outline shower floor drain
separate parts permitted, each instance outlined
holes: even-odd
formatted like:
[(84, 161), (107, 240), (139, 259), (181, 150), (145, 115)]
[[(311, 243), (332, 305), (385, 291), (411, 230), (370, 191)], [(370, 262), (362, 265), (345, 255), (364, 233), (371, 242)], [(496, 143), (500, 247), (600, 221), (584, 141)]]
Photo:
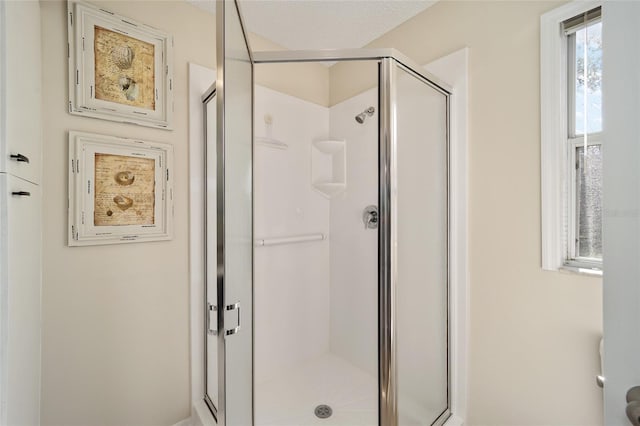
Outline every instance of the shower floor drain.
[(332, 409), (329, 405), (321, 404), (316, 407), (314, 411), (315, 415), (319, 418), (324, 419), (329, 418), (332, 414)]

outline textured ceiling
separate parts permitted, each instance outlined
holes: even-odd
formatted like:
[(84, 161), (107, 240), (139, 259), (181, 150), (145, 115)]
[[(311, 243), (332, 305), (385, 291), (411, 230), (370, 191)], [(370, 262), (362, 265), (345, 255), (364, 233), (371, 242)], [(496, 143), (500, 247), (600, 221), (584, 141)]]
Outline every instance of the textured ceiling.
[[(240, 0), (240, 6), (248, 30), (291, 50), (308, 49), (323, 49), (356, 48), (362, 47), (424, 10), (436, 2), (428, 0)], [(187, 0), (195, 5), (213, 12), (214, 2), (198, 0)]]

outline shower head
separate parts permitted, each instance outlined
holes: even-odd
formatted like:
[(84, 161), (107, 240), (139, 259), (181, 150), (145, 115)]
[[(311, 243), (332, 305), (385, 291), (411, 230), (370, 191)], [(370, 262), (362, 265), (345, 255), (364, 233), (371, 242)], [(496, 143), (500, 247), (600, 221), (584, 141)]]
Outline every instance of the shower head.
[(366, 117), (368, 116), (370, 117), (374, 115), (375, 109), (373, 106), (371, 106), (358, 115), (356, 115), (355, 120), (360, 124), (364, 123)]

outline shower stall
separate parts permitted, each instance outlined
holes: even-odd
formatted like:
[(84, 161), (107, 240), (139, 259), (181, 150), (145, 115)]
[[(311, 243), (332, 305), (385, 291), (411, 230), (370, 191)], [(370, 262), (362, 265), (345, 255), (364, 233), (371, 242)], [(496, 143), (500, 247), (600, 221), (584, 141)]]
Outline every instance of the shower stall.
[[(443, 425), (451, 414), (451, 394), (449, 280), (449, 122), (450, 88), (393, 49), (326, 51), (250, 52), (237, 3), (228, 1), (217, 2), (218, 61), (216, 85), (203, 97), (205, 116), (206, 271), (205, 380), (204, 399), (218, 424), (243, 426), (290, 425)], [(355, 64), (354, 70), (372, 85), (357, 93), (331, 88), (337, 94), (327, 107), (254, 84), (254, 67), (289, 66), (306, 62), (337, 62), (337, 66)]]

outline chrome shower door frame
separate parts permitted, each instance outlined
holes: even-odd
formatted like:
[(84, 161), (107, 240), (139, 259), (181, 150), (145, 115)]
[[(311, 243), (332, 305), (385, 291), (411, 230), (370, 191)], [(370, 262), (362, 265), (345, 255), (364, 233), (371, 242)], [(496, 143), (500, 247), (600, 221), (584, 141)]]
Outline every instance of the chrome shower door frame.
[[(204, 290), (203, 311), (205, 315), (203, 319), (204, 333), (203, 352), (204, 362), (204, 401), (217, 422), (218, 419), (218, 408), (211, 399), (208, 393), (208, 371), (209, 367), (208, 356), (208, 342), (210, 330), (210, 319), (208, 291), (208, 280), (209, 268), (207, 260), (208, 258), (208, 245), (205, 237), (205, 243), (203, 248), (204, 266), (204, 278), (205, 276)], [(204, 197), (203, 201), (205, 208), (205, 217), (203, 227), (204, 235), (208, 236), (208, 221), (207, 217), (208, 205), (208, 169), (209, 165), (207, 159), (209, 147), (207, 141), (210, 129), (207, 120), (207, 112), (211, 101), (216, 108), (216, 87), (215, 82), (201, 97), (203, 108), (203, 131), (204, 135), (203, 158), (204, 165), (203, 184), (203, 191)], [(218, 352), (214, 355), (218, 357)]]
[[(447, 204), (447, 216), (449, 223), (451, 199), (450, 194), (450, 113), (452, 88), (401, 53), (394, 49), (343, 49), (339, 50), (253, 52), (254, 64), (310, 62), (377, 61), (379, 65), (379, 134), (379, 193), (378, 263), (379, 319), (378, 332), (379, 340), (379, 426), (398, 426), (396, 313), (397, 263), (397, 225), (394, 221), (397, 217), (397, 199), (394, 187), (397, 174), (397, 159), (396, 102), (397, 90), (396, 75), (399, 68), (411, 74), (419, 80), (446, 96)], [(447, 326), (447, 354), (448, 376), (447, 409), (433, 422), (435, 426), (443, 425), (451, 415), (451, 332)], [(450, 265), (447, 264), (447, 324), (451, 322), (450, 297)], [(447, 255), (448, 260), (451, 232), (448, 228)]]
[[(227, 265), (227, 259), (232, 252), (226, 241), (227, 226), (230, 222), (226, 216), (231, 206), (227, 199), (228, 172), (234, 168), (228, 164), (232, 146), (227, 139), (231, 127), (228, 120), (234, 115), (226, 113), (226, 107), (234, 97), (227, 95), (231, 85), (229, 78), (234, 75), (227, 68), (227, 61), (230, 57), (239, 62), (243, 61), (250, 66), (249, 84), (250, 90), (250, 115), (246, 117), (250, 127), (250, 136), (240, 140), (252, 149), (248, 159), (250, 174), (250, 188), (248, 192), (251, 201), (248, 209), (251, 213), (248, 235), (241, 243), (253, 247), (253, 120), (253, 109), (254, 103), (253, 89), (255, 85), (252, 51), (249, 43), (243, 17), (237, 0), (218, 0), (216, 4), (216, 83), (205, 95), (212, 99), (216, 106), (216, 162), (215, 166), (216, 186), (215, 226), (216, 230), (215, 253), (215, 284), (216, 299), (215, 314), (217, 325), (214, 331), (217, 338), (217, 354), (208, 354), (206, 340), (204, 348), (205, 355), (204, 400), (217, 424), (254, 424), (253, 361), (254, 326), (253, 305), (253, 249), (249, 251), (251, 257), (247, 260), (243, 259), (243, 264), (250, 269), (251, 277), (242, 281), (241, 285), (235, 285), (245, 290), (249, 289), (250, 296), (243, 300), (236, 294), (234, 299), (229, 297), (232, 282)], [(237, 374), (240, 361), (228, 356), (228, 352), (236, 349), (240, 338), (244, 343), (248, 337), (250, 342), (251, 360), (242, 364), (246, 369), (242, 371), (243, 379), (250, 379), (251, 386), (238, 386), (233, 390), (245, 393), (239, 398), (228, 398), (229, 383), (239, 384), (238, 380), (229, 378), (232, 366)], [(217, 356), (218, 384), (218, 405), (214, 405), (207, 393), (207, 363), (210, 356)], [(242, 52), (227, 51), (227, 42), (235, 41), (227, 36), (227, 31), (232, 27), (226, 20), (228, 10), (237, 20)], [(229, 327), (226, 323), (225, 312), (237, 311), (237, 320)], [(205, 260), (205, 307), (207, 302), (207, 282), (210, 275), (206, 269), (212, 267)], [(250, 398), (252, 400), (243, 407), (234, 406), (232, 411), (230, 401), (244, 401)], [(205, 223), (207, 220), (206, 205), (208, 175), (207, 171), (208, 163), (205, 167)], [(205, 308), (205, 340), (208, 332), (209, 311)], [(242, 309), (245, 319), (241, 320), (240, 302), (249, 309)], [(207, 260), (207, 246), (210, 242), (205, 242), (204, 255)], [(207, 153), (205, 132), (205, 163)], [(233, 338), (235, 342), (227, 342), (227, 338)], [(236, 208), (242, 202), (235, 202)], [(243, 331), (239, 333), (241, 322)], [(241, 57), (246, 52), (247, 58)]]

